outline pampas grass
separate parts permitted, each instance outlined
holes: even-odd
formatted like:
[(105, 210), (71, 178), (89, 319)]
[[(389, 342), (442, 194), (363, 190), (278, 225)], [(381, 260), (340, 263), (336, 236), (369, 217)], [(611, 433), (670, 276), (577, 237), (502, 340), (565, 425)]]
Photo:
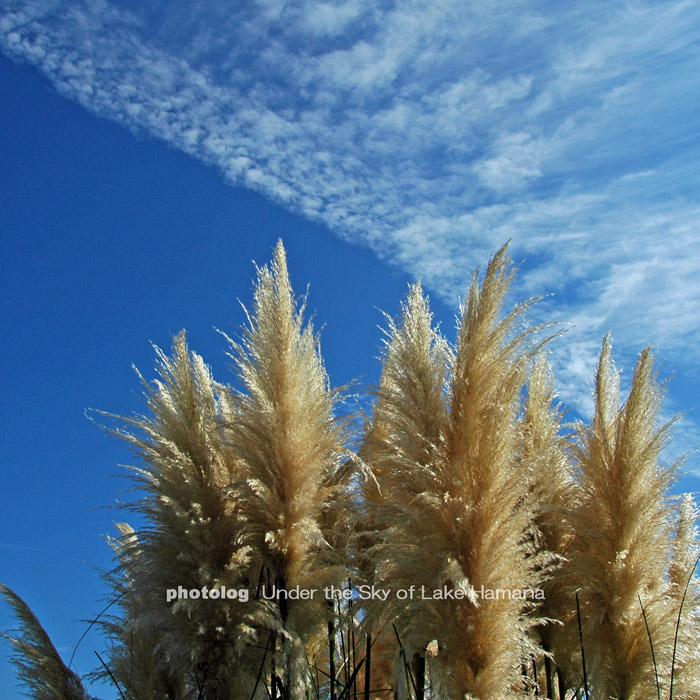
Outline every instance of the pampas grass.
[[(343, 462), (347, 455), (343, 430), (334, 415), (336, 396), (330, 389), (312, 327), (303, 323), (303, 305), (298, 308), (290, 285), (284, 249), (281, 242), (277, 246), (271, 267), (259, 269), (253, 309), (241, 344), (231, 342), (234, 362), (244, 390), (233, 395), (235, 410), (227, 426), (228, 443), (240, 475), (231, 494), (244, 519), (246, 543), (255, 552), (256, 565), (266, 573), (268, 584), (283, 595), (266, 624), (279, 636), (275, 654), (285, 671), (282, 683), (284, 697), (300, 697), (311, 687), (307, 657), (322, 644), (322, 631), (329, 612), (321, 591), (325, 585), (337, 584), (345, 578), (342, 553), (331, 549), (323, 524), (335, 522), (329, 505), (343, 484)], [(286, 601), (285, 592), (297, 588), (315, 591), (313, 601)]]
[(520, 445), (519, 408), (530, 356), (528, 343), (532, 331), (518, 327), (529, 303), (521, 304), (501, 319), (502, 307), (514, 274), (505, 247), (489, 262), (481, 287), (475, 273), (462, 314), (449, 395), (450, 415), (445, 442), (443, 473), (444, 494), (438, 526), (449, 543), (442, 575), (448, 583), (464, 589), (470, 597), (459, 605), (440, 604), (444, 629), (437, 639), (441, 644), (440, 665), (442, 685), (457, 697), (470, 696), (488, 700), (519, 694), (519, 670), (522, 656), (530, 650), (528, 631), (535, 620), (527, 617), (528, 605), (514, 598), (476, 599), (477, 590), (531, 591), (539, 585), (542, 562), (530, 545), (532, 517), (527, 474), (517, 456)]
[(669, 575), (671, 587), (667, 603), (676, 620), (672, 658), (671, 676), (669, 683), (673, 698), (687, 700), (700, 698), (700, 648), (698, 644), (700, 637), (700, 581), (695, 574), (700, 552), (696, 522), (699, 515), (691, 494), (684, 494), (680, 508)]
[[(384, 614), (396, 624), (407, 659), (423, 657), (427, 644), (436, 639), (440, 651), (430, 668), (435, 688), (453, 697), (501, 698), (518, 692), (521, 657), (531, 646), (527, 631), (534, 621), (527, 618), (528, 605), (515, 599), (487, 600), (479, 597), (481, 590), (530, 591), (538, 585), (543, 558), (534, 551), (527, 536), (533, 528), (527, 474), (518, 457), (520, 445), (519, 405), (529, 360), (528, 341), (530, 330), (517, 327), (528, 305), (522, 305), (501, 319), (501, 309), (513, 275), (505, 248), (490, 261), (481, 286), (475, 274), (461, 318), (457, 346), (453, 351), (433, 327), (427, 303), (418, 285), (411, 289), (398, 324), (390, 323), (382, 376), (372, 426), (362, 453), (374, 472), (381, 498), (376, 516), (385, 530), (375, 548), (375, 577), (379, 586), (393, 593), (379, 612), (369, 612), (380, 620)], [(430, 593), (445, 586), (464, 592), (466, 600), (415, 599), (402, 601), (396, 593), (412, 586)]]
[(422, 655), (439, 623), (433, 605), (415, 600), (401, 602), (395, 593), (399, 590), (425, 586), (432, 591), (439, 581), (446, 546), (436, 525), (444, 491), (441, 466), (449, 415), (445, 395), (451, 352), (446, 342), (432, 327), (432, 316), (419, 284), (409, 290), (398, 325), (390, 319), (382, 372), (372, 423), (361, 452), (373, 475), (366, 490), (366, 499), (369, 505), (369, 523), (375, 542), (370, 551), (372, 566), (370, 578), (378, 587), (391, 591), (386, 604), (369, 606), (368, 620), (376, 630), (395, 620), (406, 651), (403, 662), (394, 654), (393, 661), (397, 678), (403, 680), (405, 660)]
[[(230, 484), (237, 478), (234, 459), (226, 439), (224, 422), (232, 410), (228, 394), (213, 382), (209, 371), (199, 355), (189, 352), (183, 332), (174, 338), (171, 358), (157, 348), (159, 378), (151, 385), (142, 378), (149, 414), (132, 418), (119, 417), (120, 425), (112, 431), (134, 448), (144, 466), (131, 469), (137, 487), (146, 495), (132, 507), (144, 517), (146, 525), (134, 533), (126, 526), (121, 526), (122, 537), (114, 543), (120, 567), (108, 579), (124, 597), (121, 603), (129, 623), (113, 650), (117, 669), (124, 667), (123, 658), (133, 658), (132, 635), (135, 643), (152, 642), (152, 660), (155, 672), (164, 686), (184, 687), (184, 698), (204, 688), (207, 695), (229, 698), (230, 676), (247, 653), (246, 643), (257, 639), (252, 627), (253, 605), (184, 599), (168, 603), (165, 591), (175, 588), (248, 587), (252, 550), (244, 543), (240, 514), (229, 496)], [(131, 684), (131, 673), (121, 681), (128, 692)]]
[(4, 635), (11, 643), (14, 649), (12, 660), (17, 670), (18, 677), (30, 695), (37, 700), (90, 700), (90, 696), (86, 692), (78, 675), (67, 667), (56, 650), (47, 634), (27, 604), (15, 593), (6, 586), (0, 584), (0, 593), (12, 610), (21, 627), (20, 634), (16, 637)]
[[(660, 455), (669, 435), (670, 424), (658, 425), (658, 417), (663, 393), (653, 368), (653, 357), (649, 347), (640, 354), (632, 379), (629, 394), (623, 405), (619, 408), (619, 376), (613, 364), (611, 340), (607, 335), (602, 347), (595, 388), (595, 412), (590, 426), (580, 425), (574, 450), (581, 488), (581, 503), (572, 516), (576, 534), (573, 543), (571, 584), (578, 589), (582, 608), (583, 634), (593, 696), (625, 699), (655, 697), (657, 674), (663, 692), (668, 686), (674, 623), (668, 603), (669, 583), (666, 577), (669, 561), (672, 509), (665, 494), (674, 476), (675, 465), (667, 466), (660, 463)], [(650, 651), (649, 636), (653, 642), (657, 671)], [(646, 621), (639, 606), (642, 600)]]
[(113, 571), (105, 574), (105, 580), (115, 595), (120, 611), (119, 615), (107, 614), (97, 621), (110, 643), (107, 659), (108, 667), (101, 666), (89, 676), (116, 683), (121, 693), (130, 700), (149, 697), (159, 700), (166, 700), (170, 698), (184, 698), (193, 693), (187, 693), (187, 686), (192, 687), (191, 659), (187, 659), (185, 666), (177, 666), (171, 663), (168, 650), (161, 645), (159, 627), (155, 624), (144, 624), (149, 618), (152, 596), (142, 594), (137, 581), (143, 562), (144, 555), (139, 545), (137, 533), (127, 523), (115, 523), (121, 537), (108, 539), (119, 565)]
[(545, 354), (541, 353), (537, 356), (529, 376), (522, 425), (523, 438), (522, 459), (528, 473), (534, 506), (534, 522), (537, 532), (537, 548), (544, 556), (549, 553), (555, 557), (543, 583), (544, 599), (538, 606), (538, 614), (546, 620), (535, 631), (545, 653), (542, 659), (545, 669), (545, 690), (548, 697), (553, 697), (554, 675), (553, 670), (557, 669), (560, 693), (566, 685), (565, 680), (579, 651), (575, 620), (575, 608), (570, 591), (565, 584), (574, 529), (570, 514), (576, 508), (580, 498), (580, 488), (574, 479), (568, 447), (568, 438), (563, 432), (561, 407), (555, 404), (554, 379)]
[[(99, 618), (109, 646), (91, 677), (109, 681), (123, 700), (369, 700), (499, 700), (532, 697), (633, 700), (698, 698), (700, 652), (697, 511), (690, 495), (677, 504), (666, 495), (678, 467), (660, 462), (671, 426), (658, 422), (663, 394), (649, 349), (642, 351), (623, 405), (609, 337), (604, 340), (595, 385), (595, 411), (589, 425), (578, 423), (573, 435), (566, 433), (550, 367), (525, 317), (532, 301), (503, 312), (514, 272), (505, 247), (490, 260), (482, 279), (475, 272), (460, 314), (457, 341), (452, 345), (436, 326), (421, 284), (411, 285), (397, 320), (388, 317), (381, 376), (366, 429), (352, 433), (338, 416), (341, 393), (331, 390), (313, 328), (304, 319), (305, 303), (293, 294), (281, 241), (269, 266), (258, 268), (253, 300), (240, 340), (228, 340), (235, 378), (232, 386), (216, 382), (202, 358), (188, 348), (184, 332), (174, 337), (169, 355), (156, 347), (156, 381), (140, 376), (145, 396), (145, 413), (128, 417), (100, 415), (111, 433), (128, 442), (140, 462), (131, 468), (138, 525), (116, 524), (114, 570), (105, 573), (110, 609)], [(19, 620), (20, 633), (8, 635), (18, 676), (29, 696), (41, 700), (89, 700), (80, 678), (64, 664), (34, 615), (16, 594), (2, 586), (1, 593)], [(167, 590), (222, 588), (245, 591), (245, 600), (166, 599)], [(372, 602), (359, 593), (373, 586), (387, 598)], [(325, 597), (331, 585), (344, 600)], [(288, 597), (299, 589), (307, 599)]]

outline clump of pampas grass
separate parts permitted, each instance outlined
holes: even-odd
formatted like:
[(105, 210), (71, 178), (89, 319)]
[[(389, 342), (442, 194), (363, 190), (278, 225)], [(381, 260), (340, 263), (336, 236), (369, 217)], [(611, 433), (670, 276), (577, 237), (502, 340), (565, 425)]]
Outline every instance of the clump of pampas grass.
[(670, 591), (667, 599), (667, 603), (675, 619), (676, 627), (674, 638), (674, 649), (671, 653), (671, 675), (674, 685), (669, 678), (669, 690), (677, 700), (697, 700), (700, 696), (700, 617), (700, 579), (696, 576), (695, 571), (700, 555), (700, 548), (696, 523), (699, 515), (691, 494), (685, 493), (682, 498), (677, 524), (671, 563), (669, 570)]
[(227, 443), (225, 423), (232, 409), (228, 392), (214, 382), (202, 358), (188, 350), (184, 332), (173, 338), (172, 357), (157, 349), (159, 378), (152, 384), (141, 378), (146, 391), (147, 414), (131, 418), (119, 417), (120, 425), (112, 431), (127, 442), (141, 458), (143, 466), (131, 469), (136, 485), (146, 495), (131, 506), (144, 518), (145, 524), (135, 532), (126, 524), (118, 525), (122, 537), (112, 541), (119, 567), (106, 577), (117, 595), (124, 615), (119, 622), (106, 617), (105, 624), (113, 642), (110, 666), (114, 666), (119, 684), (135, 698), (133, 665), (134, 644), (150, 646), (146, 668), (154, 666), (135, 678), (147, 678), (169, 696), (185, 698), (203, 691), (209, 697), (234, 698), (236, 685), (230, 679), (250, 680), (237, 669), (250, 667), (251, 657), (246, 644), (257, 639), (251, 626), (252, 604), (185, 599), (166, 601), (166, 590), (179, 588), (248, 587), (251, 550), (244, 544), (240, 513), (228, 493), (237, 475), (235, 461)]
[(43, 628), (27, 604), (15, 593), (5, 585), (0, 584), (0, 593), (12, 610), (21, 626), (20, 634), (16, 637), (6, 634), (2, 635), (9, 640), (14, 649), (13, 661), (17, 670), (18, 677), (32, 697), (39, 700), (91, 700), (78, 675), (66, 666)]
[[(393, 592), (376, 617), (388, 616), (397, 627), (405, 658), (422, 657), (428, 644), (436, 640), (439, 651), (429, 668), (435, 692), (450, 697), (501, 698), (522, 693), (521, 661), (533, 648), (527, 631), (534, 623), (528, 602), (509, 596), (491, 600), (479, 596), (482, 590), (531, 591), (538, 585), (546, 557), (536, 553), (532, 544), (532, 515), (527, 473), (519, 458), (521, 435), (518, 415), (531, 352), (528, 341), (532, 331), (519, 327), (527, 304), (520, 305), (502, 319), (500, 314), (513, 274), (505, 247), (490, 261), (481, 286), (475, 274), (461, 316), (458, 344), (453, 352), (432, 326), (429, 309), (419, 287), (412, 288), (398, 324), (391, 324), (372, 428), (363, 453), (374, 473), (382, 496), (385, 530), (375, 548), (377, 585)], [(466, 600), (401, 600), (395, 593), (414, 584), (431, 592), (444, 586), (465, 591)]]
[[(417, 601), (400, 601), (396, 595), (397, 590), (424, 585), (431, 591), (443, 566), (444, 545), (434, 527), (443, 489), (440, 465), (449, 415), (445, 395), (447, 378), (452, 357), (448, 344), (432, 326), (432, 315), (419, 283), (411, 287), (398, 324), (389, 318), (383, 367), (371, 424), (360, 451), (373, 476), (365, 481), (365, 497), (368, 513), (366, 537), (369, 581), (390, 592), (387, 604), (369, 606), (366, 627), (379, 630), (397, 621), (399, 638), (405, 646), (404, 654), (384, 642), (382, 647), (384, 667), (393, 662), (396, 679), (403, 684), (406, 664), (424, 656), (425, 647), (432, 639), (431, 630), (440, 625), (431, 606)], [(381, 657), (377, 648), (374, 659)]]
[(595, 385), (595, 412), (590, 426), (580, 424), (574, 452), (582, 502), (572, 515), (575, 533), (571, 555), (572, 597), (576, 588), (580, 601), (583, 646), (588, 672), (587, 683), (592, 696), (626, 699), (657, 697), (657, 692), (668, 693), (676, 619), (669, 598), (670, 588), (667, 576), (673, 516), (673, 509), (666, 495), (677, 466), (660, 463), (661, 452), (669, 436), (670, 423), (659, 425), (658, 419), (663, 393), (654, 370), (651, 349), (647, 348), (640, 355), (634, 371), (628, 396), (620, 408), (619, 375), (613, 364), (611, 339), (607, 335), (602, 347)]
[[(348, 456), (343, 428), (334, 415), (336, 395), (331, 391), (313, 328), (303, 321), (304, 306), (297, 306), (290, 284), (284, 248), (279, 241), (271, 267), (259, 268), (252, 312), (241, 343), (232, 342), (232, 355), (243, 389), (232, 396), (235, 409), (227, 425), (228, 444), (235, 457), (235, 467), (239, 476), (231, 493), (245, 523), (245, 542), (255, 554), (255, 567), (261, 571), (266, 590), (274, 588), (283, 595), (269, 613), (266, 623), (273, 635), (272, 658), (277, 660), (284, 697), (301, 697), (312, 686), (308, 660), (325, 640), (323, 633), (329, 613), (322, 590), (325, 586), (341, 584), (346, 574), (344, 552), (335, 550), (329, 542), (334, 534), (323, 529), (338, 520), (330, 505), (346, 489), (345, 466)], [(283, 593), (297, 587), (315, 592), (313, 600), (287, 601)]]
[(545, 354), (539, 353), (529, 374), (522, 426), (523, 438), (521, 457), (528, 472), (534, 505), (534, 523), (537, 533), (537, 550), (555, 556), (551, 567), (542, 584), (545, 599), (538, 604), (538, 613), (545, 621), (534, 630), (544, 651), (543, 662), (545, 669), (545, 691), (548, 697), (554, 697), (554, 667), (557, 671), (560, 697), (565, 691), (567, 674), (578, 649), (575, 609), (570, 590), (565, 584), (574, 530), (570, 515), (580, 499), (579, 486), (574, 479), (569, 452), (569, 438), (563, 433), (561, 405), (555, 404), (554, 379)]
[[(160, 378), (151, 386), (145, 382), (149, 415), (120, 420), (127, 426), (114, 431), (135, 448), (146, 465), (133, 471), (146, 496), (133, 507), (146, 517), (147, 526), (136, 533), (121, 525), (122, 537), (113, 541), (120, 567), (108, 577), (122, 599), (122, 623), (105, 622), (113, 638), (112, 664), (127, 691), (134, 683), (133, 668), (127, 662), (136, 643), (152, 644), (153, 669), (145, 668), (143, 678), (182, 698), (201, 693), (210, 698), (238, 698), (257, 685), (257, 696), (264, 697), (267, 681), (276, 696), (293, 697), (308, 686), (309, 669), (305, 654), (318, 640), (328, 610), (316, 594), (316, 602), (285, 600), (284, 595), (290, 588), (315, 589), (342, 580), (342, 555), (330, 547), (323, 525), (340, 520), (334, 498), (344, 494), (343, 433), (333, 414), (334, 402), (311, 326), (304, 324), (290, 287), (284, 250), (279, 243), (271, 268), (259, 268), (253, 308), (241, 344), (230, 341), (242, 390), (216, 384), (199, 356), (188, 351), (183, 333), (174, 339), (172, 358), (158, 350)], [(185, 600), (165, 601), (166, 588), (220, 587), (249, 589), (248, 602)], [(283, 594), (280, 600), (265, 600), (275, 590)]]
[[(419, 283), (411, 286), (397, 319), (388, 318), (380, 384), (356, 456), (348, 450), (350, 430), (337, 416), (340, 394), (330, 388), (313, 327), (304, 320), (305, 304), (293, 294), (281, 241), (269, 266), (259, 268), (247, 324), (238, 342), (228, 339), (236, 378), (231, 386), (215, 382), (202, 358), (188, 348), (184, 332), (174, 337), (170, 354), (157, 349), (156, 381), (143, 380), (146, 408), (142, 416), (101, 416), (141, 460), (130, 470), (138, 496), (131, 506), (138, 516), (132, 524), (120, 523), (110, 543), (117, 563), (105, 576), (111, 604), (98, 619), (109, 645), (103, 665), (87, 677), (113, 682), (122, 700), (295, 700), (299, 699), (496, 700), (519, 697), (698, 700), (700, 659), (700, 583), (694, 571), (698, 563), (697, 511), (690, 495), (678, 504), (666, 495), (678, 467), (659, 461), (671, 427), (658, 422), (663, 394), (649, 349), (642, 351), (623, 405), (609, 337), (604, 341), (596, 378), (593, 421), (567, 434), (548, 362), (524, 316), (532, 301), (503, 312), (514, 271), (505, 247), (491, 259), (481, 282), (475, 273), (460, 317), (457, 343), (448, 342), (434, 323), (428, 300)], [(18, 675), (30, 697), (40, 700), (90, 700), (80, 678), (64, 664), (34, 615), (18, 596), (3, 585), (0, 591), (19, 621), (20, 632), (9, 636)], [(222, 588), (246, 590), (247, 600), (166, 599), (168, 589)], [(387, 594), (386, 602), (361, 601), (358, 586), (366, 583)], [(343, 601), (327, 601), (326, 590), (331, 585), (351, 596)], [(447, 589), (464, 597), (440, 599), (434, 592)], [(297, 588), (306, 592), (307, 599), (287, 599)]]

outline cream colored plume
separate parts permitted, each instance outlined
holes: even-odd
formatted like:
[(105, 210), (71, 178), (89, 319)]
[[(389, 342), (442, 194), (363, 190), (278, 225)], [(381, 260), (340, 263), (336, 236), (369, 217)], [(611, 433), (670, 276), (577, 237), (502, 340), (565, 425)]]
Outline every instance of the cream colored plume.
[(284, 685), (291, 694), (305, 692), (309, 672), (304, 660), (304, 649), (319, 641), (329, 611), (321, 588), (342, 581), (347, 572), (342, 565), (342, 552), (334, 551), (329, 542), (333, 533), (323, 533), (329, 507), (344, 485), (339, 475), (348, 454), (344, 446), (344, 434), (334, 414), (335, 394), (331, 391), (312, 327), (303, 321), (303, 306), (298, 308), (290, 285), (284, 248), (279, 241), (271, 267), (259, 268), (252, 311), (241, 344), (233, 344), (233, 356), (243, 390), (234, 396), (235, 411), (227, 426), (227, 435), (239, 477), (235, 491), (236, 504), (245, 522), (246, 544), (253, 549), (268, 585), (281, 590), (300, 588), (315, 591), (314, 600), (280, 602), (270, 620), (281, 639), (280, 658), (286, 658), (287, 674)]
[[(159, 378), (151, 385), (144, 380), (148, 415), (120, 419), (122, 426), (113, 431), (132, 445), (144, 464), (132, 470), (136, 482), (145, 495), (132, 506), (147, 522), (135, 534), (122, 527), (122, 537), (115, 543), (119, 568), (108, 577), (117, 593), (123, 594), (124, 628), (114, 640), (115, 666), (121, 668), (123, 658), (133, 656), (132, 639), (152, 658), (142, 660), (147, 670), (151, 663), (159, 683), (179, 688), (177, 697), (198, 693), (202, 683), (206, 694), (224, 699), (237, 697), (238, 682), (245, 683), (255, 678), (255, 665), (262, 652), (250, 652), (250, 644), (259, 641), (252, 624), (259, 604), (195, 599), (166, 600), (167, 589), (253, 588), (250, 549), (245, 545), (240, 514), (230, 495), (231, 483), (237, 478), (235, 462), (227, 442), (225, 423), (233, 409), (229, 394), (213, 382), (208, 368), (197, 354), (189, 352), (183, 332), (174, 338), (171, 358), (157, 348)], [(245, 675), (232, 669), (247, 668)]]
[(579, 591), (585, 653), (588, 667), (588, 682), (594, 697), (643, 698), (657, 697), (657, 676), (662, 692), (667, 692), (675, 623), (668, 601), (669, 585), (667, 577), (673, 511), (665, 495), (673, 477), (674, 467), (661, 464), (661, 452), (668, 437), (670, 424), (659, 425), (658, 419), (663, 393), (654, 373), (652, 352), (648, 347), (640, 355), (632, 378), (629, 396), (619, 408), (619, 376), (613, 364), (610, 336), (603, 343), (595, 386), (595, 412), (590, 426), (580, 425), (575, 451), (582, 501), (573, 518), (576, 534), (571, 555), (572, 595)]
[(556, 557), (543, 585), (544, 600), (538, 604), (538, 613), (547, 621), (535, 629), (544, 651), (552, 653), (552, 660), (541, 658), (545, 671), (545, 688), (553, 694), (554, 668), (559, 672), (558, 687), (566, 687), (565, 679), (574, 659), (578, 668), (578, 636), (575, 617), (575, 606), (570, 587), (567, 586), (570, 550), (574, 533), (570, 515), (577, 506), (580, 498), (578, 486), (574, 480), (569, 455), (569, 441), (562, 431), (562, 408), (555, 404), (553, 376), (545, 354), (537, 355), (528, 378), (524, 417), (522, 423), (523, 436), (522, 459), (529, 476), (534, 504), (534, 521), (537, 531), (537, 546), (540, 551), (548, 552)]
[[(435, 692), (451, 697), (471, 697), (494, 700), (521, 692), (520, 661), (531, 647), (527, 632), (533, 621), (527, 618), (531, 605), (522, 599), (524, 591), (533, 596), (545, 558), (536, 555), (531, 535), (532, 514), (527, 472), (519, 458), (521, 431), (519, 422), (520, 394), (525, 382), (530, 353), (528, 343), (531, 331), (517, 327), (528, 304), (517, 307), (503, 319), (500, 314), (513, 275), (505, 247), (490, 262), (481, 286), (475, 274), (462, 315), (456, 351), (450, 352), (431, 326), (430, 313), (418, 287), (411, 290), (399, 325), (391, 325), (373, 427), (364, 452), (377, 478), (384, 506), (386, 532), (375, 550), (377, 576), (381, 586), (391, 589), (393, 605), (385, 610), (399, 630), (409, 659), (436, 639), (439, 651), (428, 667)], [(463, 591), (468, 598), (460, 600), (398, 600), (396, 593), (413, 585), (430, 593), (439, 588)], [(480, 598), (482, 591), (509, 591), (495, 599)]]

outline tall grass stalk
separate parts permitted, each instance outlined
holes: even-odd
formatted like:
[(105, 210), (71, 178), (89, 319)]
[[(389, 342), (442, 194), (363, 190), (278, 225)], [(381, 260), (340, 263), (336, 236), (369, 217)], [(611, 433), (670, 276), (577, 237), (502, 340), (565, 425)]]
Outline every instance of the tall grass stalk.
[[(306, 656), (324, 644), (321, 632), (328, 620), (328, 608), (323, 601), (322, 587), (340, 583), (347, 575), (342, 551), (333, 550), (324, 531), (324, 515), (345, 486), (339, 476), (347, 456), (344, 433), (334, 414), (336, 395), (331, 391), (312, 327), (303, 320), (304, 305), (298, 306), (290, 284), (284, 248), (279, 241), (270, 267), (259, 268), (253, 306), (241, 343), (232, 342), (232, 359), (243, 389), (232, 394), (233, 413), (226, 425), (227, 440), (240, 476), (234, 484), (231, 494), (244, 522), (245, 541), (260, 564), (267, 567), (282, 598), (260, 623), (278, 634), (277, 656), (284, 671), (285, 697), (302, 697), (311, 684)], [(313, 600), (287, 601), (284, 592), (296, 588), (316, 591)]]
[(136, 532), (127, 525), (119, 525), (121, 537), (112, 541), (119, 564), (106, 580), (121, 597), (122, 619), (109, 618), (104, 626), (112, 642), (107, 664), (128, 694), (137, 698), (146, 693), (177, 695), (193, 691), (226, 699), (240, 691), (230, 678), (240, 679), (241, 689), (254, 681), (257, 664), (246, 644), (258, 639), (252, 625), (257, 602), (230, 606), (225, 601), (203, 606), (199, 600), (183, 599), (168, 603), (165, 590), (182, 588), (249, 587), (253, 552), (243, 539), (241, 515), (229, 495), (230, 484), (238, 478), (234, 456), (229, 447), (224, 422), (233, 409), (231, 399), (223, 387), (215, 383), (201, 357), (189, 351), (183, 332), (174, 338), (171, 357), (156, 348), (159, 378), (151, 384), (142, 378), (148, 414), (121, 418), (112, 432), (129, 443), (143, 463), (131, 470), (137, 486), (145, 496), (132, 505), (146, 523)]
[[(638, 698), (655, 688), (655, 669), (648, 650), (648, 635), (654, 639), (658, 675), (667, 683), (671, 660), (673, 621), (668, 604), (669, 585), (666, 575), (669, 564), (672, 512), (666, 493), (674, 475), (675, 465), (661, 465), (660, 455), (669, 435), (670, 424), (658, 425), (658, 418), (663, 392), (653, 368), (653, 357), (649, 347), (640, 354), (625, 403), (619, 408), (619, 377), (612, 360), (612, 345), (608, 335), (602, 346), (595, 387), (595, 412), (590, 426), (579, 425), (577, 441), (574, 450), (581, 487), (581, 503), (573, 515), (575, 534), (572, 555), (573, 584), (580, 588), (582, 618), (586, 641), (586, 653), (590, 660), (589, 684), (592, 697)], [(646, 624), (638, 605), (638, 596), (645, 601)]]
[(67, 667), (56, 650), (48, 635), (26, 603), (15, 593), (5, 585), (0, 584), (0, 593), (13, 612), (20, 625), (19, 636), (3, 635), (11, 644), (14, 650), (12, 658), (19, 679), (24, 685), (30, 696), (38, 700), (91, 700), (78, 675)]
[(466, 592), (467, 599), (456, 601), (434, 600), (399, 601), (383, 606), (381, 614), (390, 615), (399, 629), (406, 655), (421, 654), (431, 639), (439, 641), (440, 651), (434, 665), (436, 682), (445, 694), (499, 699), (511, 693), (517, 682), (521, 649), (533, 650), (527, 631), (533, 623), (525, 604), (517, 600), (479, 600), (477, 592), (483, 589), (531, 590), (539, 582), (543, 559), (531, 546), (532, 515), (527, 474), (518, 458), (521, 436), (518, 414), (530, 356), (528, 340), (532, 332), (519, 326), (528, 304), (520, 305), (502, 319), (500, 314), (513, 274), (505, 248), (490, 261), (481, 286), (475, 274), (461, 316), (458, 342), (453, 351), (433, 326), (427, 302), (418, 286), (412, 287), (398, 323), (390, 322), (381, 380), (371, 428), (362, 453), (374, 472), (384, 505), (377, 517), (385, 527), (375, 552), (375, 576), (380, 585), (395, 592), (412, 584), (431, 590), (446, 586)]
[(551, 676), (551, 659), (563, 674), (565, 669), (570, 676), (578, 668), (577, 655), (579, 649), (576, 631), (576, 613), (570, 590), (566, 584), (570, 562), (570, 551), (574, 533), (571, 515), (580, 499), (579, 487), (574, 479), (569, 454), (569, 438), (563, 431), (561, 406), (555, 403), (554, 379), (545, 354), (541, 352), (536, 358), (529, 373), (522, 425), (523, 439), (521, 456), (529, 477), (532, 498), (534, 503), (534, 522), (536, 529), (536, 549), (544, 557), (551, 556), (542, 585), (545, 599), (538, 603), (537, 614), (545, 620), (532, 631), (543, 648), (548, 697), (552, 697)]

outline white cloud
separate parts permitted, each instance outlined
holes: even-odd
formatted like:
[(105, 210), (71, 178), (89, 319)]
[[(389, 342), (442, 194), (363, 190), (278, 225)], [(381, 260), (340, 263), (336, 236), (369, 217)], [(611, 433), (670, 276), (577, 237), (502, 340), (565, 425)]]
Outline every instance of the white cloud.
[(307, 31), (313, 34), (323, 36), (337, 36), (342, 33), (349, 23), (357, 18), (362, 12), (362, 6), (360, 2), (353, 1), (337, 4), (326, 2), (309, 2), (303, 12), (303, 18), (299, 23), (298, 27), (301, 32)]
[(493, 152), (489, 157), (478, 162), (474, 165), (474, 169), (481, 182), (487, 187), (498, 193), (511, 193), (522, 190), (533, 180), (542, 176), (541, 166), (543, 158), (543, 145), (523, 131), (512, 134), (505, 134), (499, 137), (493, 147)]

